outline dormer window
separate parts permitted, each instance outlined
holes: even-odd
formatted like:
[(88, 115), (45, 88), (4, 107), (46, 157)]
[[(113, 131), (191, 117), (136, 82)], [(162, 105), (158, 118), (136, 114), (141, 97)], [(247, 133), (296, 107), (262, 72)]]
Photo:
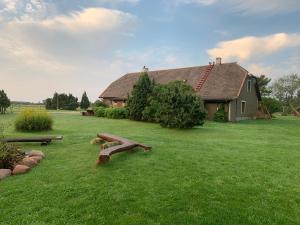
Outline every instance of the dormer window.
[(248, 80), (247, 83), (247, 92), (251, 92), (252, 81), (250, 80)]

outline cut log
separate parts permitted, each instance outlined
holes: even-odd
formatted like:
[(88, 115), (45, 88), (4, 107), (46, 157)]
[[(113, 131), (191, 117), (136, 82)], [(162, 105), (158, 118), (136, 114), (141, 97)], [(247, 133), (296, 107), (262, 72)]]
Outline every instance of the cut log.
[(6, 138), (0, 139), (0, 142), (12, 143), (13, 142), (39, 142), (43, 145), (48, 145), (51, 141), (58, 140), (62, 140), (63, 138), (63, 136), (42, 136), (38, 137), (34, 137), (16, 138)]
[(100, 138), (109, 142), (120, 142), (120, 145), (110, 147), (100, 151), (99, 158), (97, 162), (98, 164), (102, 164), (108, 162), (110, 158), (111, 155), (121, 152), (128, 151), (136, 147), (140, 147), (147, 151), (151, 150), (151, 147), (143, 144), (138, 143), (134, 141), (130, 140), (124, 138), (109, 134), (104, 133), (102, 134), (101, 134), (96, 135)]

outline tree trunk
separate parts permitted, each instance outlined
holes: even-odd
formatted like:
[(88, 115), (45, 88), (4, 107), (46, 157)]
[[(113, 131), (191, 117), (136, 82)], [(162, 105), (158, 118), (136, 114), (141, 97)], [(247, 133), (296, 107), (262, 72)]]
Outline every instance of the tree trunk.
[(295, 116), (296, 116), (300, 117), (300, 112), (298, 112), (295, 108), (291, 103), (292, 102), (289, 102), (289, 106), (290, 106)]

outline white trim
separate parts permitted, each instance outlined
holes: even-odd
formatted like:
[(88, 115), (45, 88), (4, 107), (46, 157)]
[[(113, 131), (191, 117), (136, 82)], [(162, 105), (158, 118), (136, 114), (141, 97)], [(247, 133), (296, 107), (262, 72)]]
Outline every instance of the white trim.
[[(241, 102), (241, 116), (245, 114), (247, 105), (247, 102), (243, 100)], [(244, 113), (243, 111), (243, 103), (245, 103)]]
[(228, 121), (231, 121), (231, 102), (229, 102), (228, 107)]

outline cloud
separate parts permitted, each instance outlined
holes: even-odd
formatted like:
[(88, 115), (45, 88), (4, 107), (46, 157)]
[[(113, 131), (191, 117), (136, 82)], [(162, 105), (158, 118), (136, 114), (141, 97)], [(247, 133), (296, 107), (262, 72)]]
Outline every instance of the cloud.
[(214, 48), (207, 51), (208, 54), (211, 58), (220, 57), (224, 58), (225, 60), (232, 61), (232, 60), (245, 61), (252, 59), (256, 57), (258, 58), (272, 54), (280, 51), (286, 49), (295, 47), (300, 46), (300, 34), (293, 34), (280, 33), (262, 37), (248, 36), (233, 40), (221, 42)]
[[(137, 18), (131, 14), (122, 11), (96, 7), (98, 8), (87, 8), (64, 15), (53, 16), (50, 18), (39, 18), (19, 17), (0, 23), (0, 30), (1, 34), (0, 39), (0, 80), (6, 81), (1, 84), (1, 88), (6, 88), (12, 99), (29, 100), (41, 100), (49, 96), (55, 91), (71, 92), (80, 96), (84, 90), (90, 90), (92, 99), (97, 97), (100, 90), (106, 88), (101, 85), (107, 85), (103, 80), (111, 81), (110, 76), (119, 74), (120, 68), (112, 68), (108, 66), (115, 62), (115, 52), (127, 39), (134, 38), (132, 34), (135, 30)], [(30, 6), (27, 11), (31, 11)]]
[(122, 26), (126, 24), (126, 23), (135, 19), (135, 17), (128, 13), (125, 13), (117, 10), (113, 10), (102, 8), (89, 8), (84, 10), (81, 12), (75, 12), (70, 15), (66, 16), (60, 16), (50, 19), (42, 21), (38, 24), (46, 28), (51, 29), (66, 29), (70, 31), (81, 32), (97, 30), (112, 30)]
[(284, 0), (286, 1), (278, 0), (272, 0), (262, 3), (262, 0), (246, 0), (248, 1), (242, 0), (174, 0), (175, 4), (196, 4), (201, 6), (204, 5), (210, 5), (215, 4), (221, 5), (222, 8), (226, 7), (225, 10), (230, 11), (239, 12), (245, 14), (251, 14), (272, 15), (282, 13), (295, 12), (300, 10), (300, 1), (296, 0)]
[(174, 0), (175, 4), (193, 4), (206, 5), (210, 5), (216, 2), (217, 1), (219, 0), (175, 0), (175, 2)]

